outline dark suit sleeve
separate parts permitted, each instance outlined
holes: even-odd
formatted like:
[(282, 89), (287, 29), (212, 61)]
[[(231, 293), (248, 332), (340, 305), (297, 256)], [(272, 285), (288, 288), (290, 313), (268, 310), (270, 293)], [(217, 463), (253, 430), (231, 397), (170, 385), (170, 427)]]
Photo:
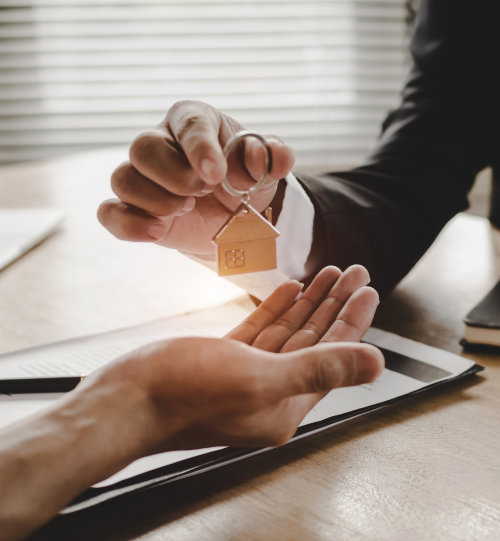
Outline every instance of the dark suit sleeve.
[[(316, 215), (314, 247), (316, 260), (320, 264), (334, 264), (343, 268), (354, 263), (364, 264), (370, 272), (373, 285), (384, 295), (407, 273), (433, 241), (446, 222), (455, 214), (467, 207), (467, 195), (477, 172), (487, 164), (486, 142), (488, 128), (479, 121), (485, 116), (464, 83), (460, 52), (461, 26), (458, 0), (423, 0), (417, 16), (411, 42), (412, 67), (403, 92), (400, 106), (389, 115), (383, 124), (381, 136), (375, 148), (363, 166), (349, 171), (327, 174), (318, 178), (296, 174), (315, 205)], [(469, 28), (468, 39), (474, 39)]]

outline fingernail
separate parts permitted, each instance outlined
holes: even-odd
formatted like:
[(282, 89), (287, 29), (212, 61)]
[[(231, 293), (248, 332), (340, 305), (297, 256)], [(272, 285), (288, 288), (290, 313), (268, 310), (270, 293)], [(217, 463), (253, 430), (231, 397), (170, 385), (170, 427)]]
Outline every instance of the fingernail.
[(185, 213), (192, 211), (194, 209), (196, 202), (194, 197), (192, 196), (190, 196), (186, 198), (186, 199), (182, 209), (182, 212)]
[(216, 163), (210, 159), (206, 158), (201, 161), (201, 162), (200, 166), (205, 180), (211, 180), (211, 177), (212, 173), (216, 166)]
[(150, 237), (155, 240), (159, 240), (164, 237), (166, 231), (164, 226), (160, 224), (153, 224), (155, 225), (151, 225), (148, 229), (147, 232)]

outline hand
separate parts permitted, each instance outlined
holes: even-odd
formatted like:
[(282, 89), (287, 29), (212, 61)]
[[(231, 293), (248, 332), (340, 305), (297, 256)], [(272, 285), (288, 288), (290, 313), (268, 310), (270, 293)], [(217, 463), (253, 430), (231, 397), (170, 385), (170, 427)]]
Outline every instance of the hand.
[(163, 341), (132, 352), (89, 377), (79, 386), (47, 409), (2, 429), (0, 441), (0, 529), (5, 539), (19, 539), (47, 520), (88, 486), (114, 473), (135, 459), (154, 452), (216, 445), (259, 446), (280, 445), (290, 438), (307, 412), (332, 388), (369, 382), (377, 377), (383, 367), (383, 358), (379, 350), (369, 345), (356, 343), (368, 328), (378, 303), (378, 294), (366, 285), (370, 279), (364, 267), (354, 266), (341, 273), (337, 268), (329, 267), (320, 272), (303, 295), (295, 301), (302, 285), (294, 281), (284, 283), (242, 323), (222, 339), (186, 338)]
[(294, 281), (284, 283), (246, 319), (223, 339), (199, 338), (184, 338), (164, 341), (139, 350), (127, 356), (111, 370), (113, 381), (123, 380), (117, 372), (126, 370), (134, 385), (140, 385), (148, 398), (148, 418), (141, 417), (141, 429), (151, 436), (145, 452), (219, 445), (249, 446), (280, 445), (290, 438), (305, 415), (327, 392), (336, 387), (366, 383), (376, 378), (383, 367), (383, 356), (374, 346), (357, 343), (371, 323), (378, 301), (377, 293), (366, 285), (369, 280), (367, 271), (361, 266), (353, 266), (342, 273), (334, 267), (327, 267), (320, 272), (303, 295), (295, 302), (302, 285)]
[[(242, 157), (236, 150), (232, 152), (227, 163), (222, 149), (230, 137), (244, 128), (233, 119), (207, 104), (193, 101), (183, 101), (175, 104), (158, 127), (137, 137), (130, 147), (130, 160), (116, 169), (111, 178), (112, 188), (118, 198), (103, 202), (98, 211), (98, 219), (112, 234), (123, 240), (152, 242), (205, 258), (214, 259), (213, 237), (227, 220), (240, 201), (226, 192), (220, 185), (226, 174), (232, 185), (244, 190), (262, 176), (265, 148), (253, 138), (246, 138)], [(251, 203), (260, 213), (268, 206), (276, 192), (277, 182), (291, 170), (294, 159), (293, 150), (275, 137), (267, 137), (272, 155), (272, 167), (268, 181), (251, 199)]]

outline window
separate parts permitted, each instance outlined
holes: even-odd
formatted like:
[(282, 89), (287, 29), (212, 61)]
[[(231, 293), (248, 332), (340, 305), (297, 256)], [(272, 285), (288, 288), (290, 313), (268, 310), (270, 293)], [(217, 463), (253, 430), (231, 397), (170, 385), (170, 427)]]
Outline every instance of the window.
[(403, 0), (150, 0), (145, 2), (109, 0), (0, 1), (0, 161), (9, 162), (40, 158), (107, 145), (128, 144), (137, 133), (159, 122), (171, 104), (182, 98), (205, 100), (233, 116), (249, 128), (279, 135), (296, 148), (299, 168), (321, 170), (360, 162), (376, 137), (383, 115), (398, 102), (398, 93), (406, 72), (407, 12)]

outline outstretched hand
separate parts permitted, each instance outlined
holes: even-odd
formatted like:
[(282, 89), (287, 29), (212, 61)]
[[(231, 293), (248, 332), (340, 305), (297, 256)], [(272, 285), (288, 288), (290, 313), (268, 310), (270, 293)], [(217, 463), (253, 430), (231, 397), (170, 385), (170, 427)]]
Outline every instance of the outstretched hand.
[(300, 298), (295, 300), (302, 286), (293, 280), (282, 285), (247, 318), (224, 338), (182, 338), (164, 341), (133, 352), (115, 366), (113, 370), (126, 370), (136, 386), (140, 385), (147, 391), (149, 416), (141, 419), (142, 430), (150, 436), (147, 452), (217, 445), (254, 446), (282, 444), (290, 438), (305, 415), (332, 388), (371, 382), (377, 377), (383, 367), (383, 357), (376, 347), (358, 343), (371, 322), (378, 303), (378, 294), (366, 285), (369, 280), (367, 271), (361, 266), (353, 266), (342, 273), (333, 266), (323, 269)]
[(312, 346), (319, 342), (358, 342), (370, 325), (379, 302), (377, 292), (369, 286), (370, 278), (366, 269), (360, 265), (353, 265), (342, 273), (338, 268), (331, 266), (326, 267), (319, 272), (304, 293), (296, 300), (303, 286), (295, 281), (288, 281), (280, 286), (249, 316), (229, 333), (225, 337), (241, 341), (260, 349), (275, 352), (283, 352), (292, 351)]
[(333, 266), (323, 269), (300, 298), (295, 300), (302, 286), (293, 280), (282, 285), (247, 318), (224, 338), (182, 338), (162, 341), (131, 352), (90, 376), (74, 390), (45, 410), (3, 429), (0, 439), (0, 528), (5, 539), (19, 539), (47, 520), (88, 486), (114, 473), (139, 457), (156, 452), (219, 445), (250, 446), (271, 446), (286, 443), (308, 411), (332, 388), (360, 384), (374, 380), (382, 370), (383, 358), (379, 349), (358, 342), (370, 324), (378, 302), (378, 294), (366, 285), (370, 279), (364, 267), (353, 266), (342, 273)]

